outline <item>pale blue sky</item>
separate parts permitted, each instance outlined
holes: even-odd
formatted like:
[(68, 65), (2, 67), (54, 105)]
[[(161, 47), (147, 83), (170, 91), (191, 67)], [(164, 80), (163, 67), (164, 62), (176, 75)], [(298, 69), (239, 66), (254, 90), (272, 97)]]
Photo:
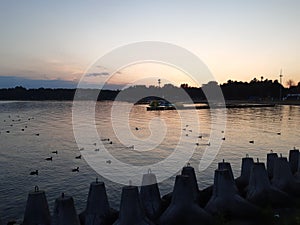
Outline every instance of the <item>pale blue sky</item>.
[[(300, 69), (299, 65), (300, 53), (300, 1), (294, 0), (254, 0), (248, 1), (236, 0), (184, 1), (180, 0), (160, 1), (107, 1), (85, 0), (52, 1), (28, 0), (0, 0), (0, 76), (15, 76), (39, 80), (43, 79), (78, 80), (89, 65), (102, 55), (119, 46), (139, 41), (151, 40), (167, 42), (178, 45), (196, 54), (209, 68), (217, 80), (222, 83), (230, 79), (248, 81), (253, 78), (263, 76), (270, 79), (277, 79), (281, 68), (283, 68), (284, 78), (300, 81)], [(137, 75), (143, 71), (136, 71)]]

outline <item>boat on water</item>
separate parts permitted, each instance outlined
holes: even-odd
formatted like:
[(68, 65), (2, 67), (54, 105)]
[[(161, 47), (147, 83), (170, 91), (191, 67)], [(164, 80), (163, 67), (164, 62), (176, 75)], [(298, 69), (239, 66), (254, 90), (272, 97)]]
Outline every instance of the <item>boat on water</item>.
[(174, 104), (171, 103), (165, 100), (153, 100), (153, 102), (152, 100), (147, 108), (147, 111), (158, 110), (172, 110), (176, 109)]

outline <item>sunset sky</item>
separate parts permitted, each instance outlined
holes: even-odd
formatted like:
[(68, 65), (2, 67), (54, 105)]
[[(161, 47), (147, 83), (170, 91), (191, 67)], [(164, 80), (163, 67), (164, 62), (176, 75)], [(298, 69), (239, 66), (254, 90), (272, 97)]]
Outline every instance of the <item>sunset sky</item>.
[[(254, 77), (258, 78), (279, 79), (280, 68), (283, 68), (283, 82), (291, 78), (296, 82), (300, 82), (300, 0), (258, 0), (244, 1), (238, 0), (184, 1), (180, 0), (158, 1), (150, 1), (138, 0), (134, 1), (68, 0), (61, 1), (55, 0), (48, 1), (30, 0), (23, 1), (13, 0), (0, 0), (0, 87), (7, 86), (13, 86), (17, 83), (41, 85), (49, 79), (55, 87), (62, 86), (66, 87), (72, 83), (76, 83), (88, 69), (97, 59), (113, 49), (131, 43), (151, 40), (171, 43), (186, 49), (199, 57), (207, 66), (219, 83), (224, 83), (229, 79), (236, 80), (249, 81)], [(117, 85), (128, 83), (131, 79), (138, 79), (145, 71), (158, 77), (168, 73), (169, 79), (177, 85), (186, 80), (184, 74), (172, 68), (145, 65), (141, 64), (125, 69), (114, 78), (110, 79), (110, 85)], [(108, 71), (100, 67), (98, 73), (104, 75)]]

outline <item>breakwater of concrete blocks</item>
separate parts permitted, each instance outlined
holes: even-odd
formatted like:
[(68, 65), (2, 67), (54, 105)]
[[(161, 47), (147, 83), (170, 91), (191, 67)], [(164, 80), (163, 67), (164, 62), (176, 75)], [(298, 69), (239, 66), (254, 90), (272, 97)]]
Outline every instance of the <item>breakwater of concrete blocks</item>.
[[(225, 161), (219, 162), (214, 174), (214, 183), (205, 189), (199, 190), (198, 183), (202, 179), (196, 177), (194, 168), (188, 165), (182, 169), (181, 174), (176, 176), (173, 190), (165, 196), (161, 196), (155, 174), (149, 170), (147, 174), (144, 174), (141, 187), (129, 185), (122, 188), (121, 200), (119, 209), (112, 209), (109, 204), (104, 182), (96, 180), (90, 184), (86, 207), (83, 212), (77, 213), (73, 198), (64, 193), (57, 197), (52, 212), (49, 208), (45, 193), (36, 186), (28, 195), (24, 216), (21, 224), (26, 225), (214, 225), (234, 223), (239, 224), (277, 224), (276, 220), (283, 218), (286, 212), (294, 212), (295, 208), (299, 208), (300, 196), (300, 154), (298, 149), (291, 149), (288, 158), (273, 152), (267, 153), (267, 162), (262, 162), (247, 155), (242, 159), (241, 173), (239, 177), (234, 178), (230, 162)], [(9, 224), (17, 224), (11, 222)]]

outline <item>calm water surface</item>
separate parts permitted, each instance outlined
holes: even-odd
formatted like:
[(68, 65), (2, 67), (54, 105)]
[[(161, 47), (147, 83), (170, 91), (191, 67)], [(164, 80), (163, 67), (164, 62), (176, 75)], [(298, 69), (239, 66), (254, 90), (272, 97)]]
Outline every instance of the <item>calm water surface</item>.
[[(74, 137), (72, 125), (72, 102), (0, 102), (0, 211), (0, 217), (5, 221), (13, 219), (22, 220), (28, 193), (37, 185), (44, 190), (45, 189), (51, 212), (53, 208), (54, 200), (63, 192), (74, 197), (77, 213), (81, 212), (85, 207), (90, 182), (94, 181), (96, 177), (105, 181), (111, 206), (118, 209), (122, 185), (111, 182), (102, 178), (82, 159), (75, 159), (80, 153)], [(224, 159), (232, 163), (235, 176), (239, 176), (240, 170), (241, 158), (248, 154), (265, 162), (266, 155), (271, 149), (286, 156), (289, 150), (300, 145), (300, 136), (298, 128), (300, 123), (300, 107), (294, 106), (278, 106), (269, 108), (227, 109), (227, 124), (224, 134), (225, 139), (216, 158), (209, 168), (201, 172), (196, 170), (200, 189), (213, 183), (213, 174), (218, 162)], [(115, 135), (111, 123), (111, 110), (112, 102), (99, 102), (96, 107), (96, 124), (98, 131), (102, 138), (108, 137), (113, 140), (113, 144), (108, 146), (110, 153), (120, 160), (134, 165), (149, 164), (157, 162), (170, 154), (178, 142), (179, 137), (182, 131), (180, 117), (176, 111), (146, 112), (145, 106), (135, 105), (129, 115), (129, 125), (132, 129), (132, 134), (141, 139), (146, 138), (150, 135), (149, 124), (153, 118), (158, 117), (165, 121), (167, 128), (166, 135), (162, 143), (152, 151), (142, 154), (138, 154), (125, 148)], [(211, 127), (215, 110), (198, 110), (200, 122), (200, 133), (183, 131), (188, 133), (184, 141), (194, 143), (199, 133), (203, 136), (190, 162), (196, 169), (210, 137)], [(159, 184), (161, 194), (165, 194), (171, 191), (175, 178), (174, 176)], [(39, 170), (39, 176), (29, 176), (30, 171)], [(79, 173), (74, 173), (70, 171), (77, 166), (81, 168)], [(46, 161), (45, 158), (53, 156), (53, 161)], [(188, 121), (189, 127), (193, 127), (193, 121)], [(50, 152), (58, 150), (57, 155)], [(249, 140), (254, 140), (254, 144), (250, 144)], [(82, 122), (86, 119), (82, 114)], [(135, 130), (136, 126), (140, 130)]]

